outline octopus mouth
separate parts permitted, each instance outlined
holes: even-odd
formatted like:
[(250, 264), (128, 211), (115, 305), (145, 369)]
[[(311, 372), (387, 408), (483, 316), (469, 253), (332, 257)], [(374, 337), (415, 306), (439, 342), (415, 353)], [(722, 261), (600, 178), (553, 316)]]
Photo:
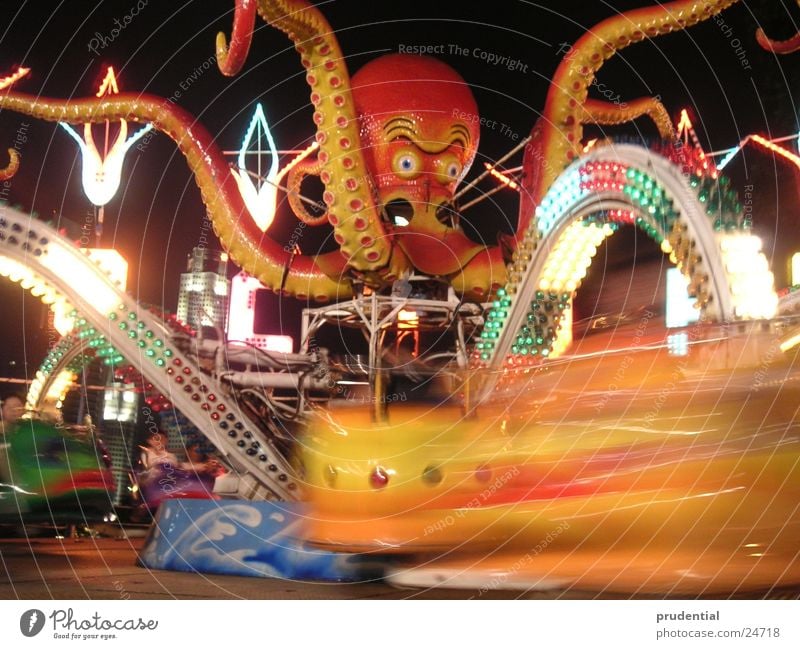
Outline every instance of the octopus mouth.
[(450, 202), (440, 203), (436, 209), (435, 215), (437, 220), (442, 224), (449, 228), (454, 229), (458, 228), (459, 222), (459, 214), (456, 210), (454, 204)]
[(415, 210), (413, 205), (407, 200), (403, 198), (398, 198), (392, 200), (385, 204), (385, 211), (389, 221), (394, 227), (407, 227), (413, 219)]
[(446, 197), (440, 197), (436, 200), (430, 202), (409, 200), (409, 196), (397, 195), (384, 204), (384, 217), (388, 224), (396, 228), (404, 228), (411, 225), (416, 215), (432, 212), (438, 222), (447, 228), (458, 229), (459, 215), (451, 201)]

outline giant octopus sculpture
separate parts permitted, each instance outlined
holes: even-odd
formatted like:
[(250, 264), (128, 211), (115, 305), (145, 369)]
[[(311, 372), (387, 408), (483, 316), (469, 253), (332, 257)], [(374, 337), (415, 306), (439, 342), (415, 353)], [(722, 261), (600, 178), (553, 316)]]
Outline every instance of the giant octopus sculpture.
[[(656, 99), (644, 98), (618, 105), (588, 98), (588, 89), (604, 62), (627, 45), (692, 26), (731, 6), (738, 0), (680, 0), (632, 11), (606, 19), (579, 39), (561, 63), (550, 86), (544, 109), (525, 148), (517, 235), (504, 246), (476, 244), (459, 227), (456, 188), (471, 166), (479, 144), (478, 109), (469, 87), (454, 69), (433, 58), (393, 54), (374, 59), (351, 78), (333, 30), (318, 8), (302, 0), (237, 0), (230, 48), (222, 34), (217, 39), (218, 62), (223, 73), (230, 75), (240, 70), (250, 46), (256, 13), (291, 39), (305, 66), (319, 150), (315, 160), (304, 161), (290, 173), (289, 186), (296, 189), (308, 174), (318, 175), (324, 185), (326, 212), (322, 218), (308, 213), (296, 197), (289, 201), (297, 217), (310, 225), (330, 223), (340, 250), (314, 256), (292, 253), (260, 231), (246, 209), (230, 169), (209, 133), (189, 113), (165, 99), (148, 95), (122, 94), (95, 99), (57, 101), (8, 91), (0, 96), (0, 106), (46, 120), (90, 123), (117, 119), (150, 123), (174, 140), (192, 168), (215, 231), (233, 261), (274, 290), (287, 295), (324, 301), (346, 297), (361, 283), (379, 291), (404, 274), (415, 271), (448, 279), (458, 294), (474, 299), (484, 298), (505, 281), (507, 257), (530, 224), (536, 206), (561, 172), (581, 151), (584, 124), (617, 124), (648, 114), (665, 138), (673, 134), (668, 113)], [(791, 49), (790, 44), (776, 44), (760, 34), (763, 44), (777, 51)], [(389, 218), (400, 210), (404, 219)]]

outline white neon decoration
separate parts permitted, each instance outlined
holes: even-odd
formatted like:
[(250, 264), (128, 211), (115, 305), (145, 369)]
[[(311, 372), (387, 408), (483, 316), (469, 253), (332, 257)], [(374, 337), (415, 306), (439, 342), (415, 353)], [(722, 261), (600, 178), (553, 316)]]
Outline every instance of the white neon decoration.
[(668, 328), (684, 327), (691, 323), (697, 322), (700, 315), (700, 310), (695, 308), (695, 299), (688, 296), (689, 279), (683, 275), (678, 268), (668, 268), (666, 272), (666, 294), (665, 323)]
[(85, 194), (93, 204), (99, 207), (108, 203), (115, 196), (121, 181), (121, 175), (125, 154), (139, 139), (152, 129), (152, 125), (148, 124), (129, 138), (127, 136), (127, 124), (126, 120), (121, 120), (119, 134), (104, 159), (100, 154), (94, 142), (91, 129), (91, 124), (84, 124), (84, 139), (67, 123), (58, 123), (77, 143), (82, 153), (82, 183)]
[[(84, 135), (83, 139), (68, 123), (59, 122), (60, 126), (75, 140), (80, 149), (82, 157), (82, 183), (85, 194), (94, 205), (101, 207), (108, 203), (115, 195), (119, 187), (125, 154), (139, 139), (152, 129), (152, 125), (148, 124), (128, 138), (128, 123), (123, 118), (120, 122), (120, 129), (116, 140), (102, 157), (95, 144), (90, 124), (84, 124)], [(119, 93), (117, 81), (112, 67), (109, 67), (96, 95), (100, 97)]]
[(293, 353), (293, 340), (291, 336), (258, 334), (254, 332), (256, 292), (266, 288), (260, 281), (242, 271), (232, 278), (231, 285), (227, 336), (229, 341), (233, 343), (238, 342), (250, 344), (260, 349), (280, 353)]
[(800, 252), (797, 252), (792, 255), (791, 260), (791, 285), (795, 286), (800, 284)]
[[(266, 231), (274, 220), (276, 208), (278, 187), (286, 174), (297, 164), (318, 148), (318, 144), (314, 142), (283, 168), (279, 171), (279, 161), (277, 148), (266, 119), (262, 105), (258, 103), (242, 143), (237, 160), (238, 172), (235, 168), (231, 170), (245, 204), (253, 219), (261, 231)], [(253, 183), (250, 173), (246, 167), (246, 156), (254, 139), (259, 165), (257, 171), (257, 184)], [(271, 159), (268, 174), (261, 180), (260, 157), (263, 152), (269, 154)], [(262, 138), (267, 139), (268, 151), (262, 151), (261, 146)]]

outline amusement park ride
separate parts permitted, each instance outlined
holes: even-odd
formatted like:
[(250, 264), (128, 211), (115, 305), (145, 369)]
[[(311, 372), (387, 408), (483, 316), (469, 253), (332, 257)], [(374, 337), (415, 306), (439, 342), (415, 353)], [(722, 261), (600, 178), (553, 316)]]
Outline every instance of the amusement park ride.
[[(237, 0), (232, 42), (217, 40), (219, 66), (226, 76), (239, 72), (249, 50), (256, 14), (291, 38), (306, 70), (316, 130), (315, 146), (253, 185), (243, 164), (232, 170), (210, 134), (185, 110), (156, 96), (107, 93), (92, 99), (58, 100), (2, 90), (0, 108), (60, 123), (137, 122), (169, 136), (187, 159), (220, 242), (236, 265), (278, 294), (321, 303), (304, 311), (300, 353), (277, 353), (190, 335), (179, 324), (140, 305), (107, 275), (101, 263), (28, 214), (6, 207), (0, 220), (0, 272), (69, 315), (72, 326), (44, 361), (28, 394), (28, 410), (57, 418), (63, 397), (82, 366), (99, 358), (109, 365), (132, 364), (159, 395), (206, 436), (231, 467), (225, 495), (252, 500), (309, 502), (308, 539), (320, 548), (404, 557), (406, 566), (391, 578), (404, 584), (469, 583), (502, 572), (502, 585), (677, 592), (725, 591), (800, 583), (798, 409), (800, 395), (798, 291), (778, 295), (758, 238), (751, 233), (735, 191), (704, 151), (678, 133), (660, 101), (646, 97), (620, 105), (591, 99), (587, 92), (603, 63), (627, 46), (709, 20), (736, 0), (681, 0), (608, 18), (581, 37), (557, 68), (540, 119), (522, 144), (523, 165), (513, 178), (496, 165), (486, 170), (520, 191), (518, 230), (493, 247), (472, 242), (459, 226), (460, 189), (479, 147), (478, 107), (465, 81), (447, 64), (431, 58), (394, 53), (375, 59), (350, 76), (333, 30), (318, 8), (301, 0)], [(624, 225), (633, 225), (655, 240), (684, 278), (699, 315), (698, 322), (668, 329), (641, 313), (571, 343), (570, 305), (601, 243)], [(280, 245), (269, 236), (271, 217), (253, 213), (273, 203), (283, 177), (292, 211), (305, 226), (331, 225), (339, 250), (311, 257)], [(646, 114), (654, 121), (664, 141), (656, 147), (583, 140), (584, 124), (621, 124)], [(364, 333), (365, 355), (338, 355), (316, 343), (327, 327)], [(310, 212), (299, 190), (309, 175), (324, 184), (324, 214)], [(775, 43), (759, 32), (759, 43), (779, 54), (800, 49), (800, 38)], [(20, 83), (21, 71), (6, 79), (5, 88)], [(14, 150), (6, 176), (17, 172)]]

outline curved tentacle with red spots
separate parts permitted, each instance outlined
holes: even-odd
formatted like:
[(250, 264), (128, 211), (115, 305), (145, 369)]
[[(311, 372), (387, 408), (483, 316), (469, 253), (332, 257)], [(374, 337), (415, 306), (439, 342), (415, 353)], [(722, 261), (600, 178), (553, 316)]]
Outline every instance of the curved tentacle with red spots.
[(518, 233), (525, 231), (533, 216), (533, 211), (556, 178), (575, 157), (579, 156), (589, 88), (605, 61), (622, 49), (636, 42), (686, 28), (708, 19), (737, 2), (739, 0), (675, 0), (656, 6), (632, 10), (604, 20), (581, 37), (560, 63), (549, 89), (542, 117), (534, 127), (523, 164), (527, 173), (522, 194)]
[(319, 176), (321, 169), (321, 163), (316, 160), (303, 160), (292, 168), (287, 177), (287, 187), (288, 191), (287, 198), (291, 208), (298, 219), (307, 225), (312, 226), (317, 226), (328, 222), (328, 216), (327, 212), (318, 216), (315, 216), (308, 212), (302, 200), (301, 187), (303, 180), (308, 176)]
[(649, 97), (645, 97), (626, 102), (621, 104), (592, 99), (587, 99), (584, 106), (587, 117), (583, 122), (601, 125), (615, 125), (625, 123), (644, 115), (648, 116), (656, 126), (662, 139), (673, 139), (675, 135), (675, 130), (668, 111), (659, 100)]
[[(800, 50), (800, 31), (789, 39), (783, 40), (774, 40), (768, 37), (761, 27), (756, 32), (756, 37), (757, 41), (762, 48), (776, 54), (790, 54)], [(798, 0), (798, 4), (800, 7), (800, 0)]]
[(162, 98), (146, 95), (120, 94), (101, 98), (68, 101), (47, 99), (18, 93), (0, 94), (0, 107), (48, 121), (90, 123), (125, 120), (139, 122), (148, 122), (174, 140), (193, 172), (214, 229), (233, 261), (273, 290), (302, 298), (306, 296), (321, 300), (340, 298), (350, 294), (352, 288), (341, 276), (341, 258), (338, 252), (314, 257), (294, 254), (261, 232), (247, 211), (230, 170), (221, 152), (208, 132), (185, 110)]
[[(311, 90), (311, 101), (315, 109), (314, 120), (317, 127), (316, 139), (320, 146), (318, 159), (321, 164), (320, 177), (325, 187), (323, 198), (328, 207), (328, 219), (334, 230), (334, 235), (349, 266), (368, 275), (386, 273), (392, 258), (392, 245), (385, 232), (362, 150), (358, 121), (350, 85), (350, 77), (339, 45), (328, 22), (316, 7), (303, 0), (259, 0), (258, 10), (263, 19), (286, 34), (292, 40), (307, 72), (306, 79)], [(374, 283), (380, 283), (380, 277), (373, 277)]]
[(8, 148), (9, 160), (9, 164), (0, 170), (0, 180), (8, 180), (16, 174), (19, 168), (19, 155), (15, 148)]
[[(762, 48), (776, 54), (790, 54), (800, 50), (800, 32), (785, 40), (774, 40), (768, 37), (762, 28), (758, 28), (756, 32), (756, 37), (757, 41)], [(800, 6), (800, 0), (797, 2)]]
[(228, 46), (225, 34), (221, 31), (216, 36), (216, 54), (218, 67), (225, 76), (234, 76), (240, 71), (246, 60), (251, 45), (256, 13), (256, 0), (236, 0), (234, 18), (230, 46)]

